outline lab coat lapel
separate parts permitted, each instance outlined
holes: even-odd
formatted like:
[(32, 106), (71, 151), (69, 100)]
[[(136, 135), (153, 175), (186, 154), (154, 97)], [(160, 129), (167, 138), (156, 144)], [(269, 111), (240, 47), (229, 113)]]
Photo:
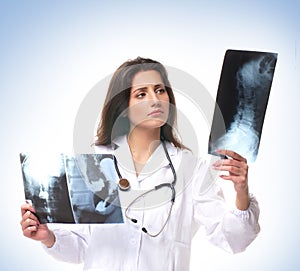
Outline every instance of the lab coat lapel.
[[(155, 173), (156, 172), (164, 167), (168, 167), (169, 166), (169, 162), (167, 158), (163, 147), (161, 143), (151, 156), (142, 170), (139, 177), (139, 181), (143, 180), (148, 176)], [(171, 143), (166, 142), (165, 145), (166, 143), (167, 150), (171, 159), (171, 161), (174, 156), (177, 149), (170, 144)]]
[[(167, 158), (163, 148), (162, 143), (160, 144), (151, 156), (143, 168), (137, 179), (134, 165), (129, 146), (127, 140), (127, 136), (122, 136), (113, 141), (115, 148), (114, 155), (116, 156), (120, 170), (129, 174), (131, 179), (139, 180), (137, 181), (141, 182), (147, 177), (153, 174), (159, 170), (164, 167), (169, 167), (169, 162)], [(172, 160), (176, 154), (177, 149), (173, 145), (166, 141), (167, 150), (171, 159)]]
[(118, 163), (118, 166), (121, 173), (122, 177), (129, 179), (131, 183), (131, 186), (135, 186), (137, 182), (136, 172), (129, 147), (126, 136), (121, 136), (113, 141), (114, 147), (114, 154), (117, 159)]

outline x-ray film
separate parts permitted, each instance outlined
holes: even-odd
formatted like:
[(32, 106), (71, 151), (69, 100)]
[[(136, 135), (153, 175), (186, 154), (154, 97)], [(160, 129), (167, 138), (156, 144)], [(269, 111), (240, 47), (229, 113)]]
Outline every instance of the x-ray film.
[(257, 157), (263, 125), (265, 115), (276, 64), (277, 60), (277, 53), (249, 51), (228, 50), (225, 55), (219, 83), (214, 114), (209, 141), (208, 152), (211, 154), (216, 154), (216, 150), (221, 149), (232, 150), (242, 155), (250, 162), (254, 162)]
[(114, 167), (113, 156), (108, 154), (86, 154), (70, 155), (62, 154), (52, 155), (20, 154), (21, 166), (23, 178), (25, 197), (32, 204), (41, 223), (123, 223), (123, 217), (119, 199), (117, 182), (118, 178), (115, 172)]

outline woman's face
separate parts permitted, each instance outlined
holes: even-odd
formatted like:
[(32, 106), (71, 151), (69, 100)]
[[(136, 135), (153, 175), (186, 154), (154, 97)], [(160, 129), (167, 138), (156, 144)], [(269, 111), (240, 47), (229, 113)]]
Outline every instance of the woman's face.
[(129, 101), (128, 116), (130, 122), (131, 130), (137, 127), (142, 128), (152, 129), (161, 127), (165, 124), (168, 118), (169, 112), (169, 97), (159, 72), (152, 70), (147, 71), (142, 71), (137, 73), (133, 78)]

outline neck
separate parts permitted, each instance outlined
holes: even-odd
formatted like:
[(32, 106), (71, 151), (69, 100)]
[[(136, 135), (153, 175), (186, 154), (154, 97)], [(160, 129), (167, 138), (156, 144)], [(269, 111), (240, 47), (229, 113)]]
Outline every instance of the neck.
[(160, 143), (160, 129), (153, 129), (149, 130), (136, 128), (132, 130), (128, 136), (128, 142), (130, 149), (136, 168), (137, 174), (138, 174), (143, 166), (147, 161), (152, 154), (159, 145)]

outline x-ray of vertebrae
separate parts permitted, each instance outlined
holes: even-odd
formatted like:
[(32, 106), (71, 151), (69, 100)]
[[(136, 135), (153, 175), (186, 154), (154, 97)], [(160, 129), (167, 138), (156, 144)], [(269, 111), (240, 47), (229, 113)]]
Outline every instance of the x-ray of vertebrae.
[(257, 157), (265, 114), (267, 106), (277, 58), (277, 53), (246, 51), (228, 50), (225, 55), (218, 90), (214, 115), (209, 142), (209, 153), (215, 154), (217, 149), (227, 149), (237, 152), (246, 158), (250, 162), (254, 162)]

